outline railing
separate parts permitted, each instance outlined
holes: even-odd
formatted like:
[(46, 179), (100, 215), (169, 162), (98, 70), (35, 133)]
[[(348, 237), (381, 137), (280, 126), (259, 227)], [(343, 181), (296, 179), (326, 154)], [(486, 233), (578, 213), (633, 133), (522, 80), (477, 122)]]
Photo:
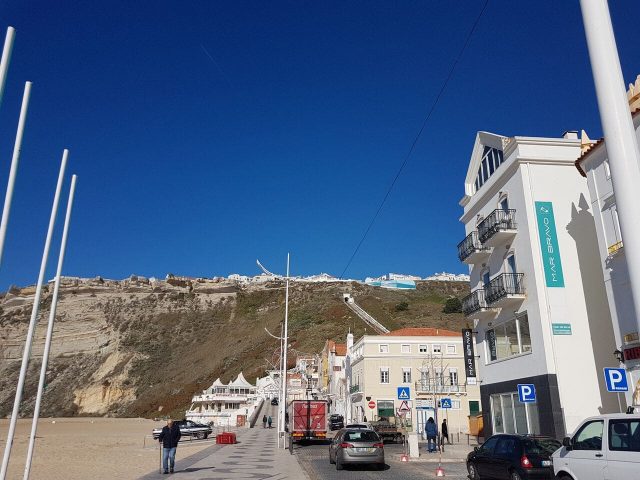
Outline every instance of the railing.
[(479, 241), (484, 244), (489, 239), (496, 233), (503, 230), (517, 230), (517, 225), (515, 221), (515, 216), (516, 210), (512, 209), (507, 210), (503, 209), (496, 209), (483, 220), (478, 226), (478, 233)]
[(486, 308), (485, 293), (484, 288), (478, 288), (465, 297), (461, 300), (462, 306), (462, 311), (465, 316), (467, 316), (484, 308)]
[(489, 305), (508, 295), (522, 295), (525, 293), (523, 280), (524, 274), (520, 273), (504, 273), (497, 276), (490, 281), (489, 284), (485, 285), (485, 295), (486, 303)]
[(452, 384), (448, 378), (441, 382), (436, 380), (428, 381), (421, 381), (415, 382), (415, 388), (418, 393), (440, 394), (459, 393), (466, 393), (466, 385), (460, 385), (456, 383)]
[(352, 394), (356, 393), (361, 392), (360, 386), (358, 385), (352, 385), (350, 388), (350, 394)]
[(619, 250), (623, 248), (623, 242), (621, 241), (618, 242), (608, 247), (608, 255), (611, 256), (615, 255)]
[(457, 245), (459, 261), (463, 261), (467, 258), (473, 253), (477, 251), (486, 249), (482, 245), (478, 239), (478, 231), (472, 231), (466, 238)]

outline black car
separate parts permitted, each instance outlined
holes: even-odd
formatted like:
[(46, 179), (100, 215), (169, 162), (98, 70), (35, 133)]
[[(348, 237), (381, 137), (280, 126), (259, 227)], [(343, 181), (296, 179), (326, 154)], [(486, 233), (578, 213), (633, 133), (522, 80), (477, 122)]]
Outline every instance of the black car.
[(331, 431), (336, 430), (340, 430), (340, 429), (344, 428), (344, 419), (342, 415), (337, 414), (333, 414), (329, 416), (329, 428)]
[(489, 479), (517, 480), (554, 479), (551, 456), (561, 446), (560, 442), (550, 437), (526, 435), (504, 434), (499, 434), (491, 437), (483, 444), (468, 455), (467, 460), (467, 467), (470, 479), (474, 480)]
[(275, 397), (271, 400), (271, 405), (277, 405), (279, 404), (278, 399), (279, 398)]
[[(179, 426), (180, 432), (183, 437), (192, 437), (200, 439), (206, 439), (212, 432), (212, 428), (208, 425), (198, 423), (188, 420), (184, 420), (180, 421), (174, 421)], [(153, 429), (153, 438), (157, 440), (162, 430), (162, 427)]]

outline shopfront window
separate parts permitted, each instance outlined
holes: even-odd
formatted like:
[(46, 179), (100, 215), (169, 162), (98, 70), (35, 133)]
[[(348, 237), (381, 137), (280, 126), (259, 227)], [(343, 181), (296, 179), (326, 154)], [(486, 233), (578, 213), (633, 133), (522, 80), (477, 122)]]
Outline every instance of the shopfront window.
[(488, 361), (493, 361), (500, 360), (531, 351), (531, 341), (527, 315), (524, 314), (486, 331), (485, 338), (487, 345)]
[(519, 402), (517, 391), (508, 393), (491, 395), (490, 399), (491, 405), (491, 416), (493, 424), (493, 433), (522, 434), (530, 434), (539, 433), (537, 404), (533, 403), (523, 403)]

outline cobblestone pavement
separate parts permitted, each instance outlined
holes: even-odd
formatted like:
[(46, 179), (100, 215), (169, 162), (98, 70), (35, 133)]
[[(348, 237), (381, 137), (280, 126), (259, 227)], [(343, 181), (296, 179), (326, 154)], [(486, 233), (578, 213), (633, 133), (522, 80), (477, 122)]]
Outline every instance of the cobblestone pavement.
[[(400, 462), (400, 456), (403, 452), (403, 445), (385, 444), (385, 459), (387, 467), (384, 471), (377, 471), (373, 467), (361, 466), (350, 466), (341, 471), (337, 471), (335, 465), (329, 464), (327, 444), (314, 444), (305, 446), (295, 446), (294, 453), (296, 458), (311, 480), (387, 480), (394, 479), (412, 480), (436, 478), (437, 463), (421, 461)], [(447, 478), (451, 480), (468, 480), (465, 462), (461, 461), (442, 463)]]

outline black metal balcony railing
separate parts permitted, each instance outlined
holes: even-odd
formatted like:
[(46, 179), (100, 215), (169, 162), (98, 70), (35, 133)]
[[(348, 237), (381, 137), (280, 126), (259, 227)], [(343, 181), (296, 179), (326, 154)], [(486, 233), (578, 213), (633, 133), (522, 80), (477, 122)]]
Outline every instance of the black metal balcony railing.
[(480, 288), (473, 291), (468, 295), (461, 300), (462, 306), (462, 311), (465, 316), (467, 316), (482, 309), (482, 308), (486, 308), (485, 296), (485, 292), (483, 288)]
[(457, 245), (458, 251), (458, 256), (460, 261), (463, 261), (467, 258), (473, 253), (480, 250), (486, 250), (482, 245), (478, 239), (478, 231), (473, 231), (461, 242)]
[(503, 209), (496, 209), (483, 220), (478, 226), (478, 233), (479, 241), (483, 244), (495, 234), (500, 231), (505, 230), (517, 230), (517, 225), (515, 219), (516, 210), (512, 209), (507, 210)]
[(442, 379), (436, 379), (434, 378), (422, 380), (415, 382), (415, 388), (418, 393), (440, 394), (459, 393), (464, 393), (466, 390), (466, 385), (461, 385), (456, 381), (452, 382), (450, 378), (446, 377)]
[(524, 274), (520, 273), (503, 273), (492, 279), (485, 287), (485, 298), (488, 305), (492, 304), (504, 297), (510, 295), (522, 295), (525, 293), (523, 280)]

